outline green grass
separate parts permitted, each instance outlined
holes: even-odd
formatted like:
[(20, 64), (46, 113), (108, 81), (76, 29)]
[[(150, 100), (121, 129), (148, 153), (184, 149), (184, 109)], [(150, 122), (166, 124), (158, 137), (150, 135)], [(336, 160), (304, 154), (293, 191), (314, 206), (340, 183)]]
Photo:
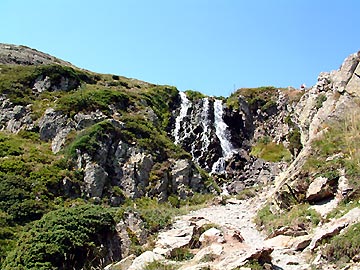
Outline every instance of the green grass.
[(272, 162), (287, 161), (287, 162), (291, 160), (291, 154), (289, 150), (285, 148), (286, 147), (282, 144), (277, 144), (273, 142), (263, 143), (265, 142), (259, 142), (253, 146), (251, 150), (250, 154), (256, 157), (264, 159), (264, 160)]
[(196, 101), (198, 100), (206, 97), (205, 95), (197, 91), (191, 90), (187, 90), (185, 91), (187, 98), (191, 101)]
[(336, 236), (330, 240), (328, 244), (325, 248), (323, 253), (326, 259), (337, 264), (338, 265), (349, 262), (352, 258), (360, 253), (360, 223), (353, 225), (348, 228), (345, 233)]
[(90, 112), (100, 110), (107, 115), (110, 115), (111, 111), (108, 105), (112, 105), (119, 110), (125, 110), (129, 103), (129, 98), (127, 94), (123, 92), (118, 91), (109, 89), (99, 89), (95, 87), (91, 86), (87, 86), (82, 89), (77, 90), (63, 96), (57, 101), (56, 105), (56, 109), (61, 111), (67, 115), (72, 116), (79, 112)]
[(175, 270), (179, 268), (178, 266), (174, 265), (167, 264), (162, 261), (154, 261), (150, 263), (149, 263), (145, 266), (144, 270)]
[(229, 108), (235, 109), (239, 109), (238, 98), (240, 96), (244, 97), (247, 102), (255, 113), (258, 108), (265, 111), (272, 107), (276, 105), (277, 93), (277, 88), (270, 86), (263, 86), (265, 87), (253, 88), (243, 88), (239, 89), (232, 94), (226, 99), (226, 103)]
[(273, 233), (275, 230), (284, 226), (288, 226), (293, 227), (302, 224), (309, 230), (319, 223), (321, 219), (319, 214), (314, 210), (309, 208), (310, 204), (303, 204), (293, 205), (289, 210), (279, 213), (274, 214), (270, 210), (270, 205), (266, 204), (263, 208), (258, 211), (255, 221), (258, 227), (264, 227), (265, 231), (269, 234)]

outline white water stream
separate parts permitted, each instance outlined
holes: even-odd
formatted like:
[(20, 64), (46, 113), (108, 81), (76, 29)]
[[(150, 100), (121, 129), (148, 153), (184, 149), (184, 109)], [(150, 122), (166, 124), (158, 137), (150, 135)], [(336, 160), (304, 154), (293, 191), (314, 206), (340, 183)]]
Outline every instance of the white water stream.
[(174, 132), (175, 144), (179, 144), (180, 142), (180, 134), (181, 124), (183, 120), (187, 115), (188, 110), (191, 106), (191, 103), (184, 92), (179, 92), (179, 93), (181, 100), (181, 105), (180, 112), (175, 122), (175, 127)]
[[(173, 133), (175, 144), (181, 144), (184, 140), (186, 138), (190, 136), (194, 140), (192, 143), (190, 152), (195, 162), (199, 163), (200, 160), (205, 160), (209, 152), (209, 148), (211, 141), (212, 130), (215, 130), (216, 135), (219, 140), (222, 151), (222, 156), (212, 165), (211, 170), (212, 173), (221, 173), (225, 171), (225, 161), (233, 155), (234, 149), (230, 141), (230, 135), (227, 124), (224, 122), (223, 117), (224, 108), (221, 100), (215, 100), (213, 105), (214, 107), (214, 122), (212, 123), (210, 112), (210, 103), (209, 98), (202, 98), (202, 107), (197, 108), (195, 105), (192, 111), (192, 115), (188, 115), (189, 110), (193, 105), (184, 92), (179, 92), (181, 100), (180, 111), (175, 121), (175, 127)], [(201, 133), (194, 133), (193, 126), (194, 123), (198, 123), (194, 125), (201, 125), (202, 129)]]
[(217, 172), (221, 172), (225, 171), (225, 161), (233, 155), (234, 149), (229, 139), (230, 135), (229, 133), (227, 124), (224, 122), (223, 117), (223, 105), (221, 100), (215, 100), (214, 105), (214, 120), (215, 132), (217, 136), (220, 141), (220, 143), (222, 150), (222, 157), (218, 158), (220, 159), (214, 163), (212, 169), (212, 173)]

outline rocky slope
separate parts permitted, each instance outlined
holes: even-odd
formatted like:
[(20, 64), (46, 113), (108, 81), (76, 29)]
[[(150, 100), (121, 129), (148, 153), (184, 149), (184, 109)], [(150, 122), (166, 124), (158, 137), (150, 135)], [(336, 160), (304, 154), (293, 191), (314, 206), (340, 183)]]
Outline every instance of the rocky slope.
[[(148, 251), (134, 260), (134, 254), (140, 255), (144, 248), (151, 250), (147, 238), (169, 225), (172, 211), (185, 204), (198, 204), (197, 199), (208, 194), (246, 194), (249, 188), (257, 187), (258, 197), (217, 210), (207, 209), (195, 214), (197, 220), (204, 218), (208, 221), (201, 225), (190, 225), (189, 217), (181, 219), (178, 230), (192, 230), (191, 235), (199, 237), (205, 223), (216, 223), (223, 233), (228, 231), (220, 246), (207, 245), (195, 238), (191, 247), (198, 258), (182, 265), (183, 269), (234, 269), (249, 262), (276, 269), (307, 269), (312, 261), (300, 251), (292, 249), (298, 239), (286, 239), (291, 244), (273, 246), (266, 244), (264, 232), (258, 232), (251, 220), (259, 210), (258, 226), (268, 230), (272, 223), (268, 217), (277, 216), (279, 220), (299, 207), (321, 212), (323, 223), (330, 224), (327, 215), (341, 203), (349, 211), (348, 204), (358, 199), (358, 171), (354, 164), (358, 164), (358, 146), (351, 143), (357, 137), (356, 128), (359, 119), (354, 117), (345, 130), (339, 130), (340, 123), (347, 123), (359, 108), (359, 54), (350, 55), (338, 71), (320, 74), (316, 85), (305, 91), (267, 87), (251, 89), (239, 89), (226, 99), (205, 96), (195, 91), (180, 92), (174, 87), (156, 85), (115, 75), (97, 74), (76, 68), (69, 63), (23, 46), (0, 44), (0, 150), (1, 166), (0, 213), (3, 228), (0, 232), (2, 268), (65, 269), (72, 263), (76, 269), (98, 267), (124, 259), (121, 265), (143, 270), (145, 266), (136, 266), (142, 257), (158, 260), (173, 252), (161, 243), (161, 235), (152, 253)], [(279, 236), (300, 226), (308, 237), (304, 241), (310, 245), (307, 255), (322, 254), (317, 246), (320, 240), (307, 241), (317, 235), (311, 219), (276, 232)], [(330, 150), (326, 143), (336, 135), (335, 130), (348, 139), (341, 146), (342, 139), (333, 139)], [(46, 236), (59, 240), (51, 247), (42, 241)], [(353, 220), (338, 227), (337, 232), (359, 221)], [(27, 241), (16, 241), (17, 235), (22, 233)], [(84, 211), (85, 216), (77, 217), (73, 211)], [(61, 220), (68, 220), (74, 226), (64, 226)], [(75, 237), (76, 230), (83, 231), (81, 239)], [(187, 244), (174, 248), (181, 251)], [(229, 218), (221, 214), (230, 211)], [(88, 231), (86, 223), (95, 230)], [(230, 259), (241, 256), (242, 261)], [(224, 222), (231, 223), (231, 231)], [(237, 248), (243, 253), (232, 252)], [(57, 225), (64, 230), (59, 233)], [(25, 227), (30, 222), (35, 226)]]

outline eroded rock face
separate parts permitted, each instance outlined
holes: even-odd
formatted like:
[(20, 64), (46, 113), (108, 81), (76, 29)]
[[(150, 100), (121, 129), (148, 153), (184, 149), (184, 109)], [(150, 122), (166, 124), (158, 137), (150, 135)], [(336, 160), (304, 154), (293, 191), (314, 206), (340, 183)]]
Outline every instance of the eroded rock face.
[(61, 111), (57, 111), (52, 108), (48, 108), (45, 112), (43, 116), (39, 121), (40, 137), (40, 139), (46, 141), (51, 140), (57, 136), (60, 131), (61, 130), (68, 127), (67, 126), (68, 119)]
[[(359, 112), (359, 107), (357, 101), (360, 97), (355, 82), (360, 78), (355, 74), (358, 69), (359, 61), (359, 52), (346, 58), (339, 70), (328, 73), (324, 72), (319, 75), (316, 85), (307, 90), (296, 105), (294, 113), (294, 118), (300, 129), (303, 148), (297, 157), (288, 168), (281, 175), (277, 180), (278, 190), (275, 197), (277, 205), (285, 208), (289, 206), (288, 198), (292, 197), (296, 197), (296, 194), (306, 194), (308, 187), (305, 185), (301, 175), (302, 168), (309, 156), (312, 154), (311, 147), (312, 142), (326, 133), (326, 125), (323, 125), (328, 121), (339, 121), (348, 115), (352, 115)], [(319, 185), (316, 192), (310, 191), (307, 195), (309, 201), (318, 200), (334, 195), (333, 188), (319, 187), (323, 185), (315, 182), (311, 188), (312, 189)]]
[(5, 130), (14, 133), (18, 133), (21, 129), (30, 130), (35, 129), (35, 124), (31, 116), (31, 105), (25, 106), (19, 105), (15, 105), (8, 99), (4, 96), (0, 96), (0, 130)]

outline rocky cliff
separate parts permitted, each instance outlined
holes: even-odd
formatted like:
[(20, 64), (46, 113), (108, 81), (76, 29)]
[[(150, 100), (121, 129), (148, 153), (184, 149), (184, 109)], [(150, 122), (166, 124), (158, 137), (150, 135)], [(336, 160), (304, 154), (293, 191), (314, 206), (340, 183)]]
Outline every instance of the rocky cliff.
[[(168, 225), (168, 216), (163, 225), (149, 217), (149, 206), (159, 220), (166, 211), (156, 213), (158, 207), (179, 207), (185, 203), (195, 202), (200, 194), (228, 194), (237, 195), (251, 188), (276, 185), (269, 203), (272, 213), (283, 213), (298, 204), (309, 203), (315, 205), (351, 190), (351, 198), (358, 198), (357, 172), (349, 162), (332, 162), (332, 160), (357, 159), (357, 146), (351, 145), (345, 149), (337, 145), (325, 155), (319, 147), (325, 133), (334, 134), (333, 127), (351, 120), (356, 123), (354, 116), (359, 107), (359, 53), (349, 56), (338, 71), (320, 74), (316, 85), (304, 91), (292, 88), (282, 89), (267, 87), (239, 89), (227, 98), (208, 97), (194, 91), (179, 92), (175, 87), (156, 85), (116, 75), (98, 74), (76, 68), (69, 63), (23, 46), (0, 44), (0, 92), (1, 166), (0, 215), (4, 217), (2, 239), (4, 246), (1, 261), (8, 270), (31, 257), (33, 253), (21, 253), (21, 243), (15, 244), (15, 231), (31, 221), (50, 223), (60, 215), (73, 217), (71, 208), (83, 204), (100, 205), (112, 213), (118, 208), (117, 215), (101, 216), (103, 221), (96, 231), (84, 233), (80, 249), (72, 249), (70, 245), (59, 244), (53, 254), (69, 261), (76, 261), (76, 258), (67, 258), (66, 253), (80, 254), (82, 248), (90, 257), (78, 267), (103, 266), (137, 252), (133, 249), (144, 245), (149, 235)], [(48, 251), (43, 249), (39, 258), (29, 260), (27, 267), (42, 263), (60, 269), (67, 269), (64, 265), (47, 257)], [(89, 215), (100, 215), (97, 208), (90, 208)], [(98, 238), (102, 230), (106, 231), (106, 240)], [(41, 225), (32, 235), (43, 234)], [(316, 156), (325, 159), (311, 163)], [(87, 222), (95, 222), (86, 216)], [(70, 237), (66, 241), (76, 241)]]

